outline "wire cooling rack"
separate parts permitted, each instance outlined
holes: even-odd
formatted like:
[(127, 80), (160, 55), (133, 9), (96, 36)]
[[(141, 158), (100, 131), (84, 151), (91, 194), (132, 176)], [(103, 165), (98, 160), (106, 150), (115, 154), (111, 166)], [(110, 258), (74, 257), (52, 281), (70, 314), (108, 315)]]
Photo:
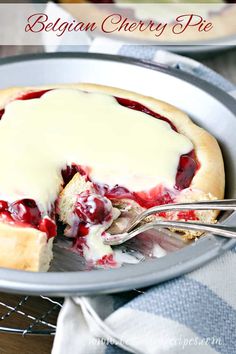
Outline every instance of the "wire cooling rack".
[(58, 314), (62, 306), (63, 302), (63, 298), (51, 298), (42, 296), (38, 297), (28, 296), (21, 296), (5, 294), (0, 294), (0, 333), (16, 333), (24, 335), (54, 335), (56, 331), (56, 323)]

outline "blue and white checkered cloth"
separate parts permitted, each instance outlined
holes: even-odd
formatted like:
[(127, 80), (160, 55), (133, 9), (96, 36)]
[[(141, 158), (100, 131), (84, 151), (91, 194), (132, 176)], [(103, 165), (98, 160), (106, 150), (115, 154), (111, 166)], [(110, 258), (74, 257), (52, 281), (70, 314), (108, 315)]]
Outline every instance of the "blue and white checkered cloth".
[[(173, 280), (155, 286), (143, 292), (135, 291), (113, 295), (104, 295), (93, 297), (83, 297), (67, 298), (59, 315), (56, 334), (52, 354), (123, 354), (127, 353), (158, 354), (212, 354), (216, 353), (229, 354), (236, 354), (236, 249), (232, 249), (219, 258), (199, 269)], [(166, 64), (190, 73), (210, 82), (233, 95), (235, 94), (235, 86), (213, 71), (194, 60), (148, 46), (128, 46), (118, 42), (107, 43), (105, 39), (96, 39), (89, 47), (89, 52), (99, 52), (132, 56)], [(60, 42), (52, 50), (75, 50), (75, 47), (60, 47)]]

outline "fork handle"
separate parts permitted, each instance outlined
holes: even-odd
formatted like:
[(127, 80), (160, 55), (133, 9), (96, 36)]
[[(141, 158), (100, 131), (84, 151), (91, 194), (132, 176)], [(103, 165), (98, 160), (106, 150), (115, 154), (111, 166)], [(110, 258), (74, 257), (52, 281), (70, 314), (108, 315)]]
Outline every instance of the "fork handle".
[(236, 210), (236, 199), (227, 199), (223, 200), (217, 200), (196, 202), (186, 203), (167, 204), (153, 207), (146, 210), (139, 215), (137, 217), (132, 223), (127, 230), (127, 232), (131, 230), (137, 225), (144, 219), (149, 216), (157, 213), (170, 211), (193, 210), (219, 210), (223, 211), (232, 210)]
[(217, 234), (215, 235), (223, 236), (229, 238), (236, 238), (236, 228), (217, 225), (197, 223), (198, 222), (192, 222), (170, 221), (155, 221), (153, 222), (147, 223), (129, 232), (118, 235), (110, 235), (104, 238), (104, 243), (110, 245), (118, 245), (123, 243), (131, 239), (141, 233), (149, 230), (155, 228), (159, 229), (166, 228), (174, 228), (186, 230), (190, 230), (207, 232)]

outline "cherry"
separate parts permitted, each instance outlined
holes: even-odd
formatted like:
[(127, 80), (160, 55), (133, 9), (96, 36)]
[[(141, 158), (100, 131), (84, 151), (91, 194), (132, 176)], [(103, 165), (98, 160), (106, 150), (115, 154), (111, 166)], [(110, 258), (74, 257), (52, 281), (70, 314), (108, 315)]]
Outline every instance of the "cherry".
[(4, 211), (0, 213), (0, 219), (2, 222), (6, 222), (13, 221), (12, 218), (11, 213), (8, 211)]
[(181, 156), (180, 159), (178, 168), (176, 176), (176, 183), (175, 188), (179, 190), (181, 190), (189, 187), (194, 176), (198, 168), (196, 161), (192, 156), (192, 151), (191, 153), (184, 155)]
[(9, 205), (6, 201), (0, 201), (0, 219), (3, 221), (11, 221), (29, 224), (43, 232), (46, 232), (49, 238), (56, 236), (57, 229), (55, 222), (51, 219), (46, 217), (42, 219), (41, 214), (37, 206), (35, 201), (31, 199), (23, 199), (15, 202)]
[(35, 201), (31, 199), (22, 199), (11, 204), (9, 208), (9, 210), (11, 213), (14, 220), (27, 223), (32, 225), (34, 226), (38, 226), (41, 220), (41, 214), (37, 206)]
[(97, 224), (101, 224), (108, 219), (112, 217), (111, 213), (112, 209), (112, 206), (108, 199), (96, 194), (92, 194), (88, 191), (87, 191), (80, 194), (77, 199), (74, 211), (81, 221), (82, 221), (86, 223)]
[(63, 172), (61, 172), (64, 183), (64, 185), (68, 184), (70, 181), (78, 171), (76, 165), (72, 164), (71, 166), (66, 166), (66, 168), (61, 171)]
[(74, 176), (77, 172), (79, 172), (81, 176), (86, 176), (86, 180), (88, 180), (88, 170), (90, 170), (86, 167), (83, 167), (79, 165), (73, 163), (73, 164), (66, 166), (66, 168), (61, 171), (62, 176), (64, 183), (64, 185), (68, 184), (70, 181)]
[(155, 118), (162, 120), (168, 123), (174, 131), (178, 131), (177, 130), (173, 123), (168, 119), (159, 114), (158, 113), (151, 110), (140, 103), (128, 99), (117, 97), (115, 97), (118, 103), (121, 105), (134, 110), (139, 111), (152, 116)]
[(8, 209), (8, 203), (6, 201), (0, 200), (0, 213), (4, 211), (7, 211)]
[(46, 217), (42, 219), (39, 225), (39, 230), (46, 233), (48, 236), (48, 238), (56, 236), (57, 232), (57, 228), (56, 225), (54, 221)]
[(100, 259), (96, 261), (96, 264), (102, 266), (113, 266), (111, 267), (117, 266), (117, 264), (113, 256), (113, 254), (109, 254), (105, 255)]
[(89, 232), (89, 227), (85, 226), (85, 225), (84, 223), (80, 223), (78, 227), (77, 234), (77, 236), (87, 236)]
[(125, 198), (132, 199), (132, 191), (131, 193), (128, 189), (118, 185), (117, 185), (110, 189), (107, 188), (106, 193), (105, 191), (105, 196), (109, 199), (117, 199), (121, 198), (123, 199)]
[(17, 100), (28, 100), (33, 99), (40, 98), (44, 95), (43, 94), (50, 91), (50, 89), (46, 89), (48, 90), (45, 90), (29, 92), (24, 93), (23, 95), (18, 97)]
[(163, 188), (158, 186), (156, 187), (151, 189), (150, 191), (146, 192), (135, 192), (134, 195), (134, 200), (141, 206), (145, 208), (150, 208), (154, 206), (165, 204), (173, 203), (173, 199), (169, 193)]
[(86, 237), (76, 237), (73, 243), (73, 249), (77, 251), (82, 255), (83, 255), (84, 247), (88, 247), (86, 240)]
[(5, 111), (6, 110), (2, 109), (0, 111), (0, 121), (2, 117)]

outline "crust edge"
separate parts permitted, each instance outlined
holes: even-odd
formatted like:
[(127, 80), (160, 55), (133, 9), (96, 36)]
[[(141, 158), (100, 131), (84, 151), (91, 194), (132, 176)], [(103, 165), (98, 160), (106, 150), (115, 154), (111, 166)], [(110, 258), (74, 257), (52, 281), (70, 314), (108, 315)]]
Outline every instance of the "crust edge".
[(24, 270), (36, 272), (37, 271), (44, 272), (49, 269), (50, 262), (53, 256), (52, 252), (52, 248), (53, 238), (48, 240), (46, 234), (36, 229), (25, 227), (19, 227), (8, 224), (1, 222), (0, 225), (0, 243), (5, 246), (0, 248), (0, 266), (6, 268)]

